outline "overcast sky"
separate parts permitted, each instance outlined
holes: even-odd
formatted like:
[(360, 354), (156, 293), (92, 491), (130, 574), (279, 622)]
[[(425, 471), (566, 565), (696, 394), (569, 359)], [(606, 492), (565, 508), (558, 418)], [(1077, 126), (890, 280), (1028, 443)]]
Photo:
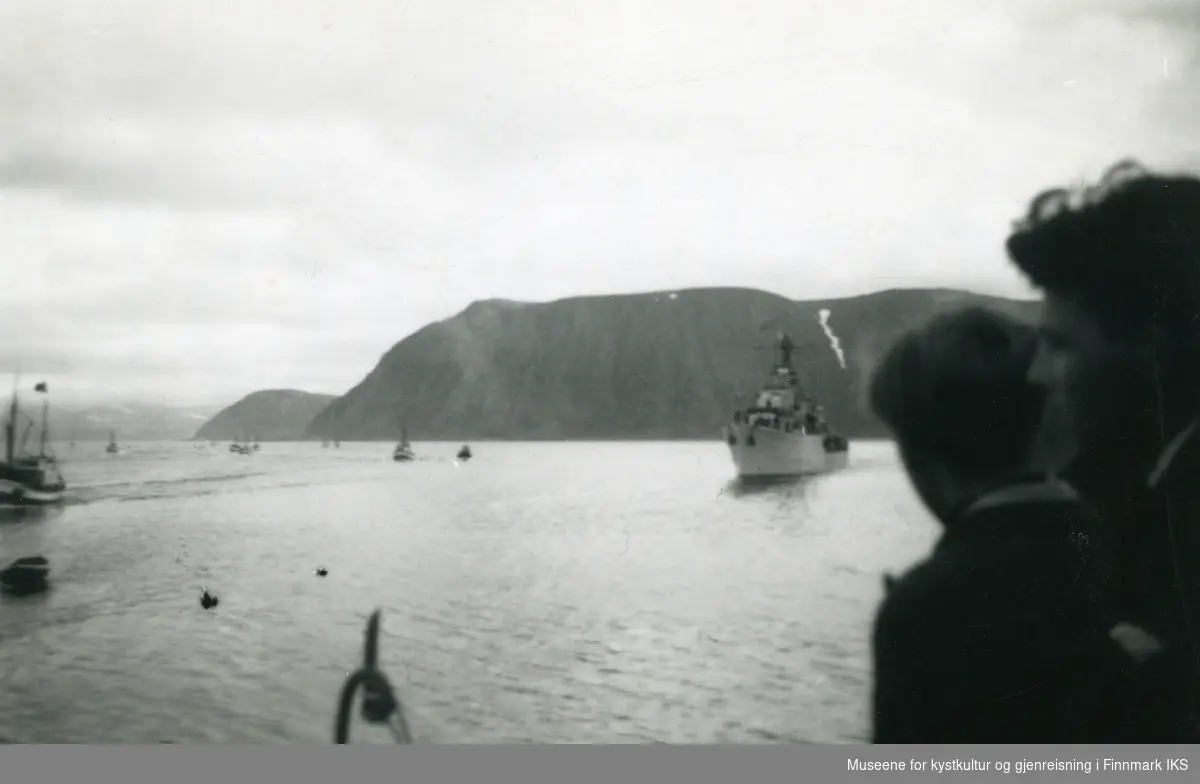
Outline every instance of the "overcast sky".
[(398, 339), (481, 298), (544, 300), (573, 295), (720, 285), (758, 286), (796, 298), (837, 296), (896, 286), (949, 285), (1020, 296), (1028, 292), (1004, 261), (1001, 244), (1010, 222), (1041, 187), (1095, 175), (1127, 154), (1153, 165), (1195, 165), (1200, 114), (1200, 16), (1191, 0), (821, 0), (238, 0), (234, 2), (12, 0), (0, 5), (0, 225), (5, 283), (0, 289), (0, 371), (47, 379), (62, 396), (226, 402), (254, 389), (285, 386), (340, 394), (357, 382)]

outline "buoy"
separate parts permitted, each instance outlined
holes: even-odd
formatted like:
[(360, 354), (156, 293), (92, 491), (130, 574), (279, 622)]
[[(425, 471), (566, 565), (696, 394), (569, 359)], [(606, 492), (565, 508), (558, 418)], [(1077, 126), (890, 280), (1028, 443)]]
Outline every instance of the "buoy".
[(319, 567), (316, 571), (316, 575), (322, 577), (326, 576), (328, 573), (327, 569), (323, 567)]

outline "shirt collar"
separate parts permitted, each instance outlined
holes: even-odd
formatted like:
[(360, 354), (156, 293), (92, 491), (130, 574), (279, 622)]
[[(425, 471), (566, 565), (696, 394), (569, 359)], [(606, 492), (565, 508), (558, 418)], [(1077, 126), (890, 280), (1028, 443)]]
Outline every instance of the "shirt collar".
[(1035, 501), (1056, 501), (1073, 502), (1079, 500), (1079, 496), (1071, 485), (1056, 477), (1046, 477), (1038, 481), (1028, 481), (1012, 484), (992, 490), (976, 498), (964, 511), (964, 515), (969, 515), (986, 509)]

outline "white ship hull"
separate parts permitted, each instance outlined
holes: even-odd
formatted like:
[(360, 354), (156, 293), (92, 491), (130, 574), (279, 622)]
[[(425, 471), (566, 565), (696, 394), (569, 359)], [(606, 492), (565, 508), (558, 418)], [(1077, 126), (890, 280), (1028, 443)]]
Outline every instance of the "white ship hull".
[[(739, 423), (726, 426), (723, 435), (728, 445), (739, 478), (755, 480), (781, 479), (828, 473), (846, 468), (848, 464), (848, 450), (827, 452), (824, 445), (825, 435), (807, 435), (796, 432), (786, 432)], [(750, 444), (752, 434), (754, 445)]]
[(0, 504), (8, 504), (22, 506), (31, 506), (55, 504), (61, 502), (65, 495), (65, 489), (46, 491), (35, 489), (7, 479), (0, 479)]

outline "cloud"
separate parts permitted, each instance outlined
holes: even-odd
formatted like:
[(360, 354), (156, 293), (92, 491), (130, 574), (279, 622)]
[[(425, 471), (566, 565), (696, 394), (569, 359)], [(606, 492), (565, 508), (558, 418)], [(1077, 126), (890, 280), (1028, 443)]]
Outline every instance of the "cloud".
[(536, 2), (341, 2), (248, 0), (218, 7), (144, 0), (100, 4), (49, 0), (0, 7), (0, 229), (19, 284), (0, 291), (0, 360), (63, 373), (57, 384), (126, 394), (239, 396), (257, 386), (317, 386), (336, 393), (354, 384), (395, 340), (480, 298), (545, 299), (576, 294), (730, 284), (759, 286), (797, 297), (835, 296), (895, 285), (962, 285), (1003, 294), (1027, 291), (1000, 255), (1004, 234), (1029, 197), (1047, 185), (1095, 175), (1115, 159), (1134, 154), (1152, 164), (1197, 163), (1191, 134), (1200, 118), (1200, 14), (1187, 2), (886, 2), (875, 0), (820, 5), (760, 1), (737, 9), (714, 0), (617, 0), (596, 4)]

